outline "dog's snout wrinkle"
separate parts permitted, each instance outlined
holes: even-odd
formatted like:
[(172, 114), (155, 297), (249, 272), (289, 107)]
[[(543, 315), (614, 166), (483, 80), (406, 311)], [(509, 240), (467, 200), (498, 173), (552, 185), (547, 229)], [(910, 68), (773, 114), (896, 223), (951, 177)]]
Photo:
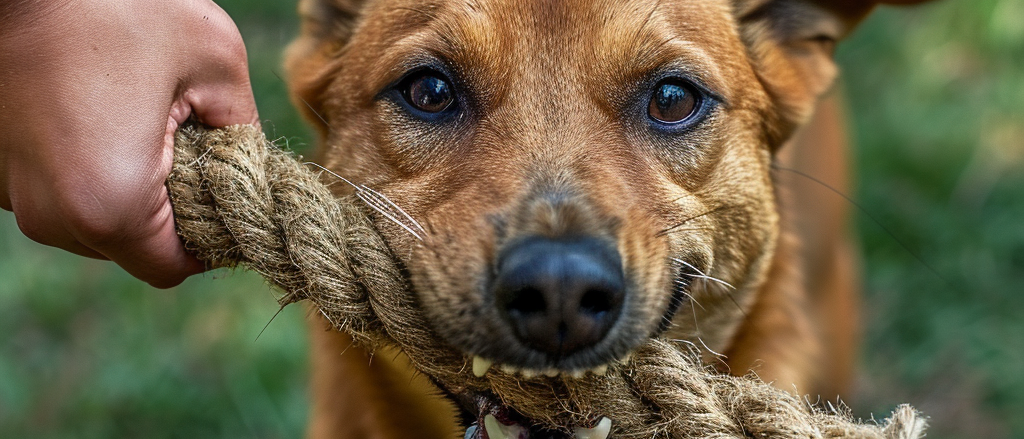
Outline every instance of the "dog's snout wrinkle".
[(619, 317), (625, 297), (625, 284), (620, 255), (612, 246), (599, 239), (590, 237), (563, 239), (532, 237), (508, 248), (500, 257), (497, 276), (493, 288), (496, 305), (517, 338), (527, 346), (550, 355), (560, 357), (595, 345), (606, 336)]

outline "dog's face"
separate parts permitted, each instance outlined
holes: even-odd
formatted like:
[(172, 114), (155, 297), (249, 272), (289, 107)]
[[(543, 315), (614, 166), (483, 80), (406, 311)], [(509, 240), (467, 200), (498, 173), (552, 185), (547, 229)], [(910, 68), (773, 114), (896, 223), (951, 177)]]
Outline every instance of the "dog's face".
[(302, 4), (306, 19), (303, 35), (289, 50), (288, 65), (293, 94), (322, 133), (321, 163), (337, 174), (377, 191), (366, 200), (379, 213), (375, 221), (404, 267), (420, 305), (434, 328), (452, 347), (508, 367), (541, 372), (578, 371), (595, 368), (623, 356), (660, 330), (716, 350), (724, 350), (764, 279), (779, 232), (771, 168), (774, 151), (810, 110), (832, 79), (831, 46), (871, 5), (844, 1), (841, 8), (808, 1), (673, 0), (653, 1), (440, 0), (308, 1)]

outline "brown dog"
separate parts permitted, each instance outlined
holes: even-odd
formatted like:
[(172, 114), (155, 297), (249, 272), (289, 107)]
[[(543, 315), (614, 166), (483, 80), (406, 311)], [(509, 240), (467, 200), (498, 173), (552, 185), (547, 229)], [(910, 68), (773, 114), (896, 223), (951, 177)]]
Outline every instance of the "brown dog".
[[(470, 359), (477, 374), (493, 365), (526, 374), (597, 373), (656, 334), (692, 344), (712, 363), (739, 375), (751, 370), (782, 388), (833, 398), (847, 383), (856, 346), (856, 289), (853, 253), (844, 233), (845, 205), (811, 190), (791, 189), (772, 167), (783, 155), (843, 188), (845, 164), (838, 106), (828, 100), (816, 114), (816, 106), (835, 78), (831, 49), (876, 3), (868, 0), (683, 0), (645, 1), (511, 0), (303, 0), (303, 33), (287, 52), (287, 65), (293, 97), (321, 133), (320, 163), (338, 174), (376, 189), (409, 215), (376, 218), (377, 225), (405, 268), (421, 307), (438, 334)], [(371, 363), (343, 334), (327, 332), (319, 321), (313, 323), (314, 351), (312, 437), (455, 437), (480, 417), (481, 406), (501, 403), (453, 394), (444, 398), (398, 354), (376, 355)], [(814, 115), (815, 123), (790, 142), (798, 127)]]

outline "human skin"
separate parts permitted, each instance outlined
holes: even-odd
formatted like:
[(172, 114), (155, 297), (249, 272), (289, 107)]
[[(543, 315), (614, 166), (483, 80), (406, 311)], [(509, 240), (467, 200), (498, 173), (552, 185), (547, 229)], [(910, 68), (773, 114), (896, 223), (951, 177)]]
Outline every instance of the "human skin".
[(248, 75), (246, 52), (239, 32), (227, 14), (210, 0), (74, 0), (70, 1), (6, 0), (0, 3), (0, 208), (13, 211), (22, 232), (32, 240), (86, 256), (114, 261), (132, 275), (156, 287), (168, 288), (205, 269), (201, 263), (187, 254), (174, 229), (173, 214), (164, 182), (172, 167), (173, 134), (178, 126), (193, 115), (206, 125), (215, 126), (259, 122)]

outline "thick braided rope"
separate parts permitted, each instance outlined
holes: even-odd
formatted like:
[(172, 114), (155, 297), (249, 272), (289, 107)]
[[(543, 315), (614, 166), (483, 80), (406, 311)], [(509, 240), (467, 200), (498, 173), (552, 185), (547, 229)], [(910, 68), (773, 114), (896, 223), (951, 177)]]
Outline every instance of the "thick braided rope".
[(444, 344), (427, 324), (384, 241), (374, 229), (369, 214), (354, 198), (335, 198), (312, 171), (270, 143), (257, 128), (244, 125), (209, 131), (193, 124), (180, 129), (176, 138), (174, 169), (168, 180), (178, 230), (189, 250), (213, 267), (244, 265), (283, 290), (282, 305), (308, 299), (337, 328), (371, 349), (384, 344), (397, 345), (414, 363), (418, 369), (452, 392), (490, 390), (505, 404), (547, 427), (569, 431), (577, 426), (589, 427), (603, 415), (613, 419), (613, 437), (657, 438), (756, 437), (810, 438), (915, 438), (923, 436), (924, 421), (914, 409), (903, 405), (882, 425), (853, 423), (845, 414), (817, 412), (797, 397), (754, 379), (715, 374), (700, 366), (695, 356), (666, 341), (652, 340), (640, 348), (627, 363), (614, 365), (605, 377), (540, 377), (527, 380), (494, 369), (482, 378), (472, 375), (466, 356)]

